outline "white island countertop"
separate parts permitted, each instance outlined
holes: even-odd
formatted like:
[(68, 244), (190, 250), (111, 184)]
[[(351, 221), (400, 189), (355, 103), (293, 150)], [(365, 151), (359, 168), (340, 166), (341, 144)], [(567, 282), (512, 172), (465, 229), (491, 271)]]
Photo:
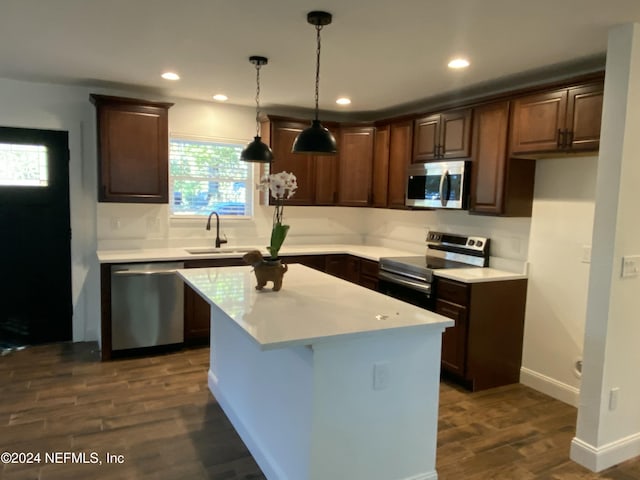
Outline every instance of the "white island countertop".
[(254, 339), (262, 350), (312, 344), (340, 337), (370, 335), (379, 332), (391, 333), (400, 329), (433, 329), (434, 332), (453, 325), (453, 321), (445, 317), (298, 264), (291, 264), (284, 276), (283, 288), (277, 293), (270, 289), (271, 283), (262, 291), (255, 290), (256, 280), (251, 266), (184, 269), (177, 271), (182, 278), (216, 309), (223, 312)]

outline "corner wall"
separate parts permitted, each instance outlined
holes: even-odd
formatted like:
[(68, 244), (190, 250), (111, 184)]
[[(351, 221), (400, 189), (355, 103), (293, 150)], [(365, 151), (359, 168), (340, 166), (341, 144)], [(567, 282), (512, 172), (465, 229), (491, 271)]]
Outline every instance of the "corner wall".
[(640, 24), (628, 24), (612, 28), (609, 33), (599, 162), (596, 186), (596, 205), (594, 217), (593, 250), (584, 342), (584, 368), (576, 435), (572, 442), (571, 458), (592, 470), (599, 471), (640, 454), (640, 383), (637, 372), (640, 361), (640, 323), (637, 318), (640, 307), (640, 276), (622, 277), (622, 269), (625, 256), (640, 255), (640, 225), (638, 218), (640, 171), (640, 60)]
[(590, 267), (589, 258), (583, 258), (591, 244), (595, 198), (595, 183), (597, 168), (597, 157), (566, 157), (537, 160), (535, 186), (528, 259), (530, 263), (527, 297), (521, 382), (560, 400), (577, 407), (581, 378), (574, 368), (576, 361), (582, 360), (587, 291)]

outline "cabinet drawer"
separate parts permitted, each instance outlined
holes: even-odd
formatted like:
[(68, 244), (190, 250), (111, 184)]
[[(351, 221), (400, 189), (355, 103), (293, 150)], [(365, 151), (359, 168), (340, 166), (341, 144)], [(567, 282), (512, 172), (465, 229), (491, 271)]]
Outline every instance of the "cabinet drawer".
[(468, 285), (461, 283), (445, 279), (438, 279), (436, 290), (436, 295), (437, 299), (445, 300), (463, 306), (468, 306), (468, 296), (469, 289)]
[(360, 271), (361, 275), (373, 277), (378, 277), (378, 270), (379, 264), (376, 262), (364, 259), (361, 259)]

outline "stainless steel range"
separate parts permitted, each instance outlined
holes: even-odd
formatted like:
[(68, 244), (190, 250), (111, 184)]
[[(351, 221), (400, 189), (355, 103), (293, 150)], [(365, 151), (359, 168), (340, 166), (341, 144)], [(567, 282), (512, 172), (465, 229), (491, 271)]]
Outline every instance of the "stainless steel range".
[(426, 239), (426, 254), (419, 256), (393, 257), (384, 257), (380, 259), (379, 278), (379, 291), (391, 296), (433, 311), (433, 283), (434, 270), (456, 268), (485, 267), (489, 265), (490, 241), (487, 237), (467, 236), (448, 233), (436, 232), (429, 232)]

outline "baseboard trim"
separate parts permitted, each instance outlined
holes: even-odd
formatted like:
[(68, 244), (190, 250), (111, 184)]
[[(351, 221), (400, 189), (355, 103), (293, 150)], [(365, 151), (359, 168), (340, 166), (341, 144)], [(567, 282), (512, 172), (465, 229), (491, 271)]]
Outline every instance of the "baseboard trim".
[(577, 408), (579, 404), (580, 389), (566, 384), (547, 376), (524, 367), (520, 368), (520, 383), (546, 394), (554, 398)]
[(593, 471), (598, 472), (640, 455), (640, 432), (604, 445), (600, 447), (596, 447), (575, 437), (571, 442), (570, 457), (572, 460)]

